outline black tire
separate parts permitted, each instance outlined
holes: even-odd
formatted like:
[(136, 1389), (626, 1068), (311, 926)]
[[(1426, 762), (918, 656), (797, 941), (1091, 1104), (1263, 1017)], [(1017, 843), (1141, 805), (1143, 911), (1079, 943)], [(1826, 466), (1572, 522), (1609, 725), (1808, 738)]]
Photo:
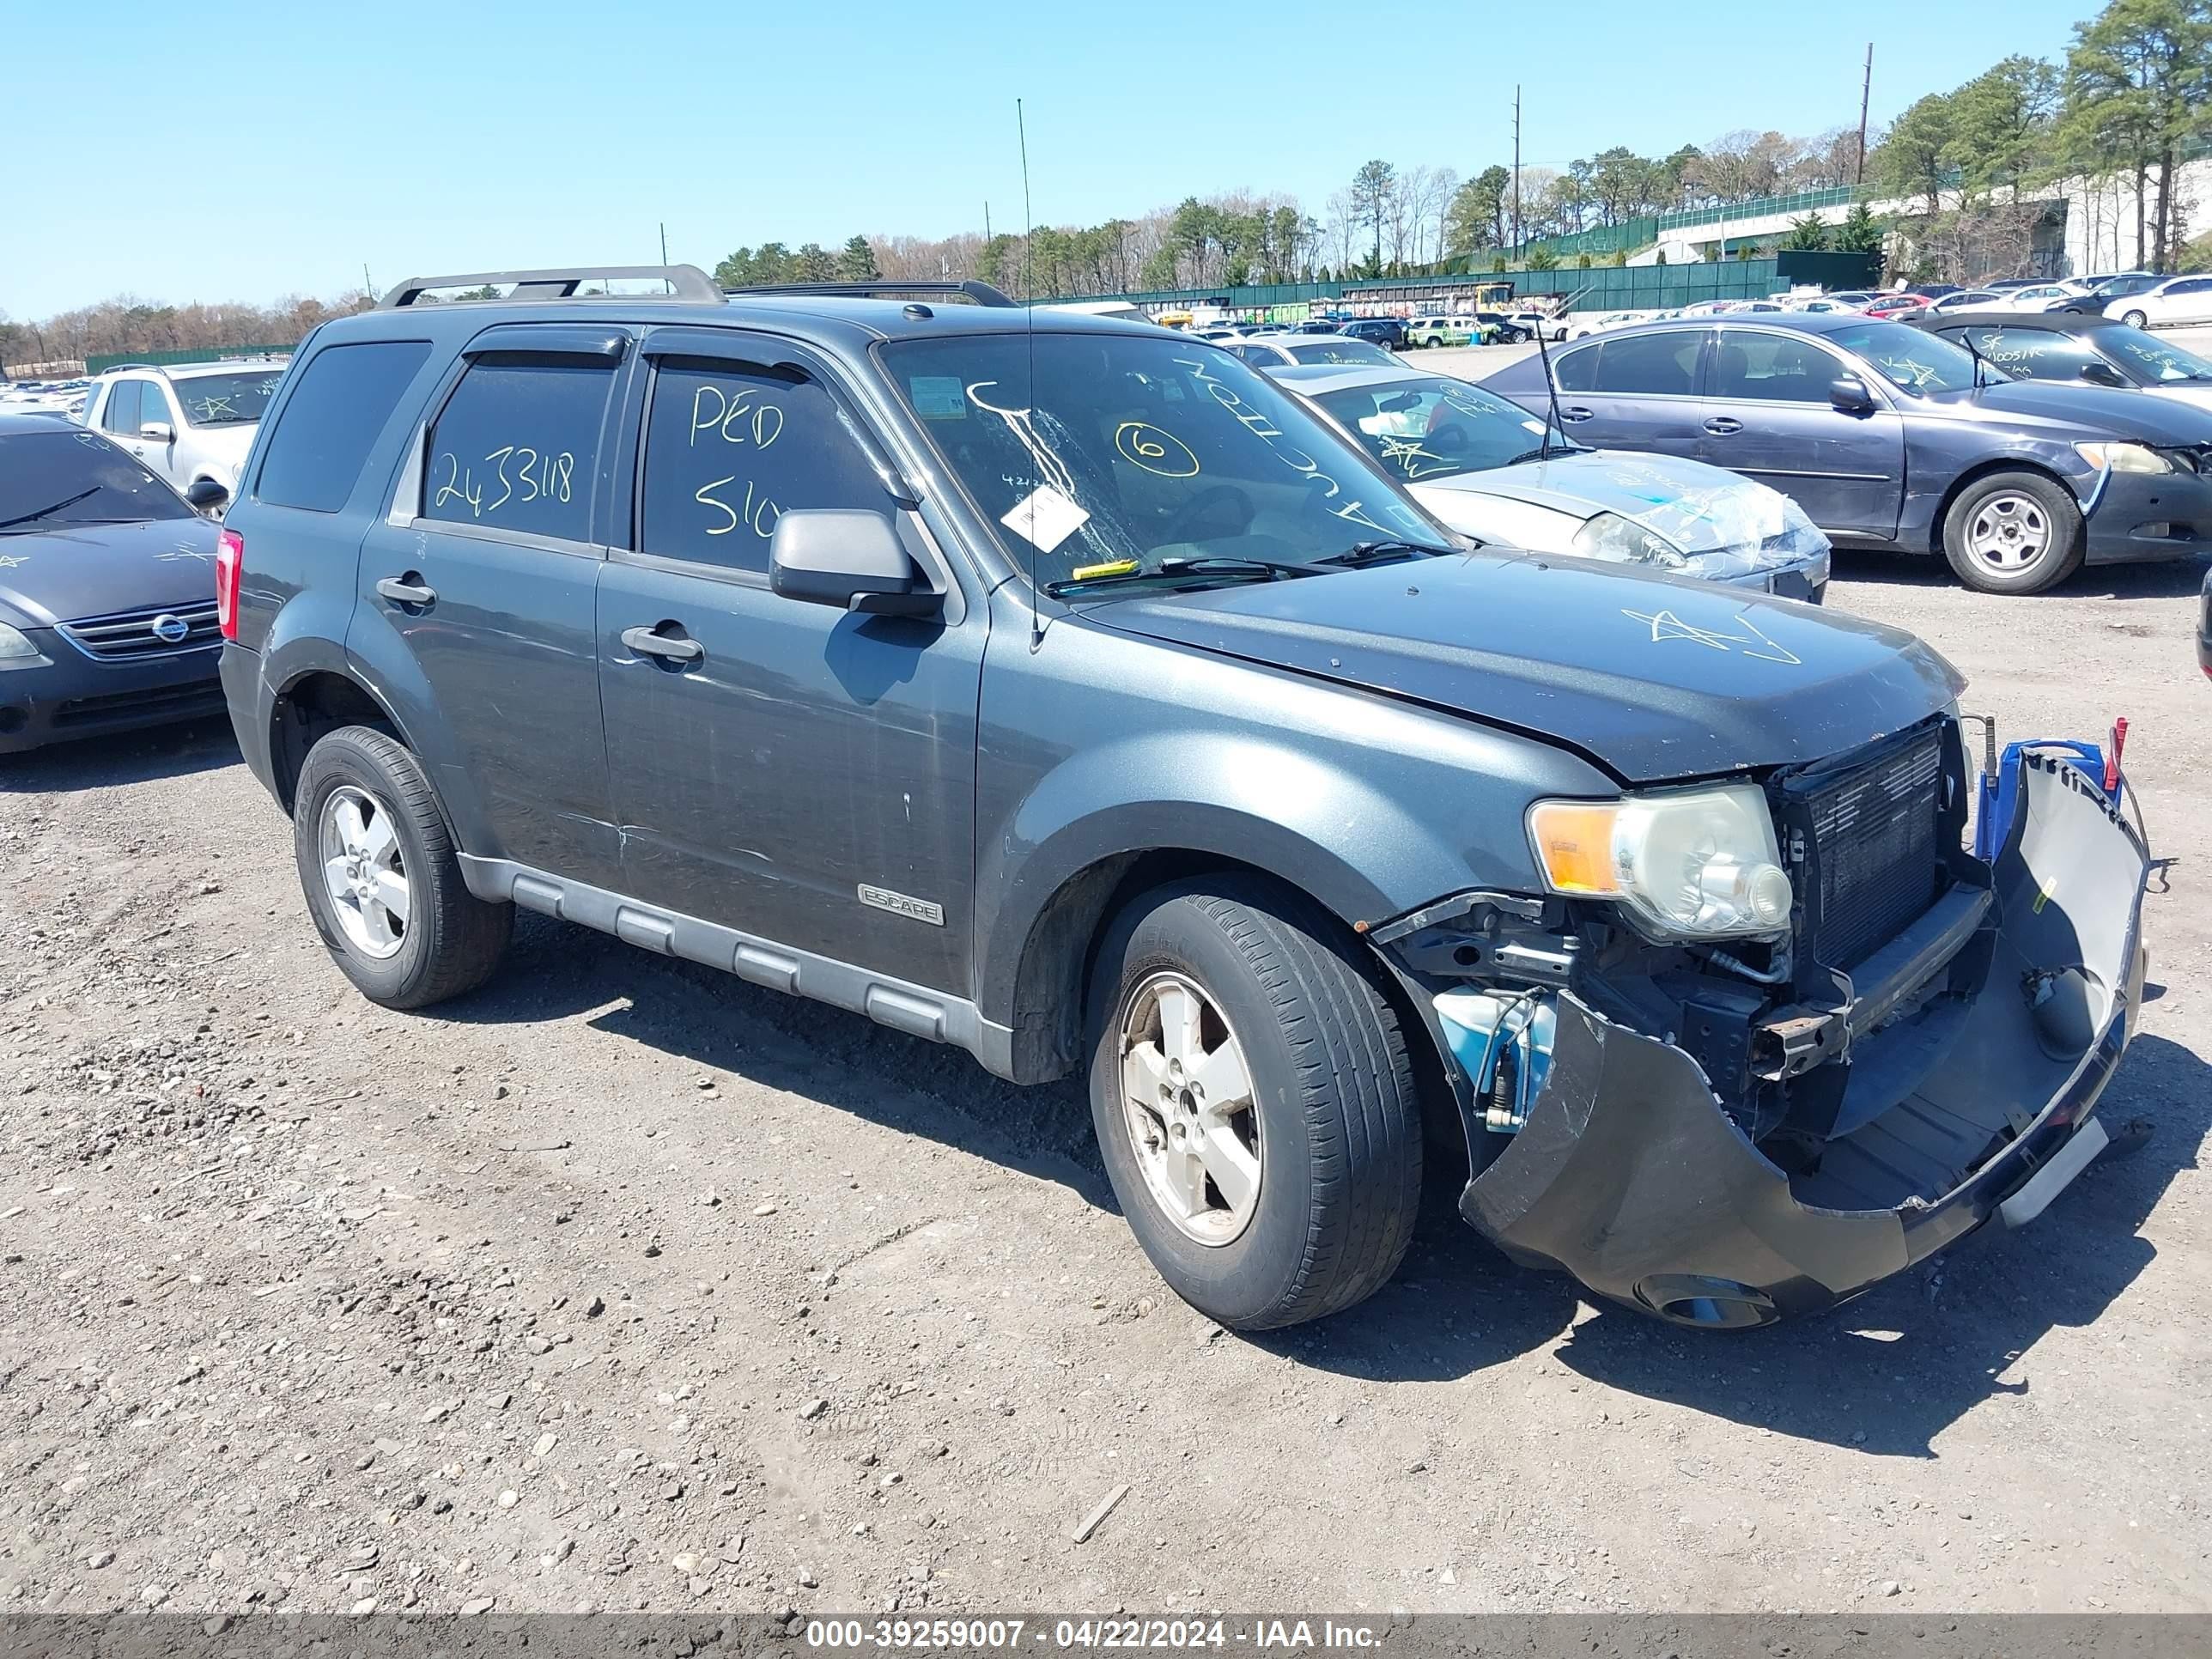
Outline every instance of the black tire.
[(2121, 319), (2126, 325), (2140, 330), (2146, 327), (2148, 320), (2147, 314), (2139, 309), (2130, 309), (2123, 313)]
[[(301, 769), (294, 802), (295, 860), (310, 915), (337, 966), (368, 1000), (394, 1010), (417, 1010), (480, 987), (496, 968), (513, 929), (513, 906), (481, 901), (467, 890), (454, 843), (428, 777), (411, 752), (384, 732), (357, 725), (336, 730), (316, 742)], [(386, 817), (409, 894), (408, 914), (392, 955), (378, 956), (350, 939), (325, 878), (322, 839), (325, 809), (340, 790), (356, 792)]]
[[(2086, 522), (2078, 504), (2065, 488), (2046, 475), (2021, 470), (1995, 472), (1974, 480), (1954, 498), (1942, 521), (1942, 547), (1948, 562), (1964, 585), (1985, 592), (2021, 595), (2041, 592), (2070, 576), (2082, 563), (2086, 550)], [(1982, 550), (1987, 538), (1977, 536), (1977, 524), (1986, 512), (2010, 518), (2030, 543), (2039, 535), (2042, 546), (2015, 568), (2002, 567)]]
[[(1158, 888), (1127, 906), (1103, 941), (1091, 978), (1088, 1011), (1092, 1115), (1109, 1177), (1136, 1238), (1170, 1288), (1193, 1306), (1228, 1328), (1252, 1330), (1282, 1327), (1335, 1313), (1367, 1297), (1391, 1278), (1407, 1250), (1419, 1207), (1422, 1158), (1419, 1091), (1398, 1019), (1374, 966), (1334, 920), (1298, 896), (1258, 878), (1219, 875)], [(1150, 1187), (1123, 1097), (1121, 1061), (1123, 1012), (1164, 974), (1192, 981), (1214, 1006), (1243, 1054), (1257, 1140), (1258, 1190), (1241, 1232), (1226, 1242), (1202, 1243), (1188, 1235)]]

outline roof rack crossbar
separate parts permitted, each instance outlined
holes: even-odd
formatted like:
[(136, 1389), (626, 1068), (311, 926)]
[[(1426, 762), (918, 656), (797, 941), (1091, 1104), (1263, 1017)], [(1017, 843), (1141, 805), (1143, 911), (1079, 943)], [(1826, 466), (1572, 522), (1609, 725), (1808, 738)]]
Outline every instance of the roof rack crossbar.
[(721, 290), (732, 296), (836, 296), (885, 299), (899, 299), (957, 296), (981, 307), (1012, 307), (1018, 303), (994, 286), (979, 281), (881, 281), (871, 282), (823, 282), (743, 285)]
[(724, 295), (708, 275), (693, 264), (578, 267), (482, 272), (410, 277), (391, 289), (379, 301), (378, 309), (403, 307), (416, 303), (423, 294), (433, 289), (512, 286), (507, 301), (536, 301), (600, 296), (579, 296), (579, 290), (586, 283), (635, 280), (665, 280), (669, 293), (621, 295), (623, 300), (720, 304)]

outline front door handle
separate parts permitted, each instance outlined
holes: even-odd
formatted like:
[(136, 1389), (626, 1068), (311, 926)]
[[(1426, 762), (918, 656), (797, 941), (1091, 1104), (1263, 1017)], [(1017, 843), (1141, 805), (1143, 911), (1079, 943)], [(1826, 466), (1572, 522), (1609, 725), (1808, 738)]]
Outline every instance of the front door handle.
[(1559, 417), (1564, 422), (1571, 423), (1585, 421), (1593, 418), (1595, 411), (1586, 407), (1577, 405), (1566, 405), (1559, 410)]
[(625, 646), (636, 653), (678, 665), (695, 663), (702, 659), (705, 654), (703, 647), (697, 640), (680, 635), (664, 635), (651, 628), (640, 626), (624, 629), (619, 636)]
[(1703, 423), (1703, 429), (1709, 434), (1718, 436), (1730, 435), (1741, 431), (1741, 422), (1733, 417), (1716, 416), (1705, 420)]
[(376, 585), (376, 590), (381, 598), (397, 605), (426, 609), (436, 602), (436, 592), (422, 581), (418, 573), (410, 571), (403, 577), (380, 579)]

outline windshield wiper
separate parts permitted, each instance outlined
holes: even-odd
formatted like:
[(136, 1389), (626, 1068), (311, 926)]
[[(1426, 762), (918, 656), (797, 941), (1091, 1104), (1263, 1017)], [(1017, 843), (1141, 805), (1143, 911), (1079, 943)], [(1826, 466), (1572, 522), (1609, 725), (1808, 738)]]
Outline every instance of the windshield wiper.
[(1456, 548), (1397, 538), (1383, 538), (1357, 543), (1345, 551), (1297, 568), (1316, 569), (1345, 567), (1354, 568), (1384, 558), (1405, 555), (1442, 556), (1459, 552)]
[(1151, 569), (1113, 571), (1091, 577), (1073, 577), (1045, 584), (1043, 592), (1056, 598), (1114, 586), (1191, 576), (1250, 575), (1273, 580), (1279, 576), (1318, 574), (1321, 567), (1306, 563), (1255, 557), (1201, 556), (1170, 557)]
[(0, 520), (0, 529), (43, 520), (98, 493), (101, 486), (94, 486), (30, 513)]

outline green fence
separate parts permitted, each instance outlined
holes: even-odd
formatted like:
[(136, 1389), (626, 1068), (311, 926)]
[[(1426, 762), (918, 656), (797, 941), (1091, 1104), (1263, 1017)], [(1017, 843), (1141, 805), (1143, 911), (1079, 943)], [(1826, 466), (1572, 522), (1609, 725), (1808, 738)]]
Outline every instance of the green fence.
[(1459, 295), (1480, 283), (1510, 283), (1516, 296), (1573, 296), (1573, 308), (1583, 311), (1674, 307), (1703, 300), (1763, 297), (1783, 286), (1776, 259), (1767, 258), (1668, 266), (1565, 268), (1547, 271), (1519, 271), (1501, 275), (1483, 272), (1426, 277), (1143, 291), (1127, 294), (1058, 296), (1065, 299), (1119, 300), (1153, 307), (1219, 304), (1241, 313), (1300, 304), (1450, 306), (1466, 303)]
[(292, 345), (249, 344), (207, 349), (98, 354), (87, 357), (87, 374), (95, 375), (125, 364), (142, 364), (161, 367), (212, 362), (228, 358), (264, 356), (289, 354), (295, 348)]

